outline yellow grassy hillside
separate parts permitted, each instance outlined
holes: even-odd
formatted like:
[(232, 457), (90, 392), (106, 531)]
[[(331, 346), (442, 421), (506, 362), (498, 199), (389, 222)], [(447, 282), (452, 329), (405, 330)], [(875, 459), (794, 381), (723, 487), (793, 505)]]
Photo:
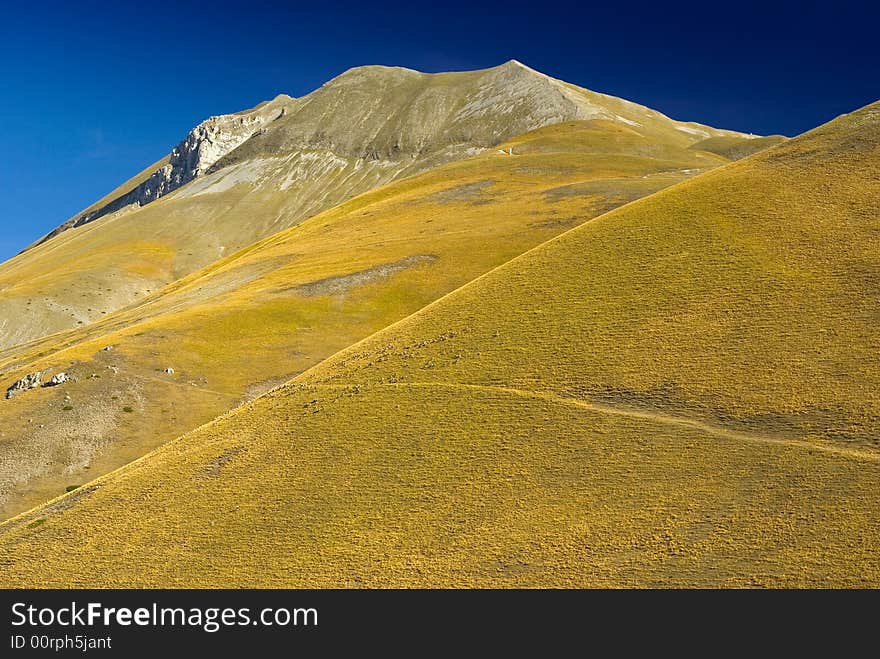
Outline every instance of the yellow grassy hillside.
[[(751, 429), (869, 448), (880, 448), (880, 366), (878, 360), (880, 285), (880, 151), (880, 107), (875, 104), (769, 151), (709, 173), (608, 214), (540, 248), (419, 315), (326, 364), (311, 375), (310, 382), (444, 381), (535, 390), (625, 407), (664, 410), (743, 430)], [(441, 343), (420, 344), (451, 332), (456, 336)]]
[(553, 239), (317, 366), (297, 379), (121, 470), (0, 526), (0, 584), (13, 586), (880, 586), (880, 453), (875, 445), (880, 400), (877, 319), (880, 106), (873, 105), (781, 146), (628, 205)]
[[(315, 365), (326, 357), (400, 319), (477, 276), (540, 243), (607, 210), (677, 182), (724, 161), (640, 136), (625, 126), (593, 121), (559, 124), (515, 138), (498, 149), (371, 192), (247, 248), (152, 294), (148, 300), (89, 325), (0, 353), (0, 373), (6, 386), (37, 370), (66, 373), (79, 380), (61, 387), (30, 391), (0, 403), (0, 514), (7, 516), (25, 510), (119, 466)], [(100, 221), (55, 238), (41, 248), (60, 247), (87, 231), (101, 237)], [(162, 199), (142, 210), (161, 208)]]

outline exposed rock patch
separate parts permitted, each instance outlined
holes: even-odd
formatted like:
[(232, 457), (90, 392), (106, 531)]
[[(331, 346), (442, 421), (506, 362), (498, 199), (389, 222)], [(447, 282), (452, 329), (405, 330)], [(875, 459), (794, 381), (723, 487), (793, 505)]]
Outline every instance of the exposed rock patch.
[[(40, 419), (46, 422), (37, 427), (35, 423), (30, 426), (22, 441), (0, 443), (0, 510), (24, 487), (35, 480), (54, 473), (66, 476), (79, 473), (85, 468), (117, 438), (118, 419), (125, 414), (116, 405), (108, 405), (104, 399), (82, 399), (73, 404), (68, 396), (62, 402), (71, 409), (55, 414), (48, 414)], [(122, 391), (114, 391), (119, 398), (124, 394), (126, 402), (140, 409), (144, 403), (144, 398), (139, 388), (135, 386)], [(89, 493), (89, 488), (79, 488), (75, 497), (65, 497), (61, 505), (66, 506)]]
[(70, 228), (81, 226), (109, 214), (128, 208), (139, 208), (173, 191), (205, 173), (218, 161), (253, 136), (262, 126), (283, 116), (283, 105), (291, 99), (283, 94), (275, 99), (246, 112), (211, 117), (193, 128), (184, 140), (174, 148), (164, 164), (131, 190), (105, 204), (87, 211), (69, 220), (49, 233), (36, 244), (41, 243)]
[(198, 475), (202, 477), (217, 477), (225, 465), (245, 450), (245, 447), (236, 447), (226, 451), (206, 465)]
[(7, 400), (11, 399), (20, 392), (36, 388), (40, 386), (42, 381), (42, 377), (45, 371), (41, 370), (27, 375), (22, 378), (10, 386), (7, 390), (5, 396)]
[(346, 275), (330, 277), (297, 286), (292, 289), (304, 296), (327, 296), (342, 295), (354, 288), (388, 278), (402, 271), (421, 263), (431, 262), (435, 261), (437, 257), (433, 255), (414, 255), (392, 263), (385, 264)]
[(489, 203), (491, 197), (485, 191), (496, 182), (488, 179), (463, 185), (448, 188), (421, 198), (416, 203), (439, 203), (443, 204), (465, 202), (471, 202), (477, 204), (482, 204)]

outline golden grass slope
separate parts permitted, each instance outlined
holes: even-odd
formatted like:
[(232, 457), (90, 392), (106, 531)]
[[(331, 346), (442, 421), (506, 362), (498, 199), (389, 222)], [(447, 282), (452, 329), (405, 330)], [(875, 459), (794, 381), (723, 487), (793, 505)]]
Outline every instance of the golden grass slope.
[(440, 385), (290, 388), (262, 399), (147, 458), (3, 526), (0, 581), (4, 586), (249, 587), (419, 587), (677, 586), (876, 585), (877, 462), (770, 443), (745, 441), (584, 408), (575, 401), (488, 389), (465, 389)]
[(297, 379), (81, 490), (5, 523), (0, 534), (0, 583), (5, 586), (872, 586), (880, 585), (880, 452), (876, 447), (878, 408), (877, 316), (880, 104), (830, 123), (792, 142), (625, 206), (551, 240), (315, 367)]
[[(61, 387), (26, 392), (11, 400), (0, 400), (0, 511), (5, 517), (32, 507), (131, 460), (315, 365), (326, 357), (400, 319), (490, 269), (581, 222), (724, 162), (719, 158), (641, 137), (628, 127), (597, 121), (557, 124), (510, 140), (503, 147), (399, 182), (357, 198), (221, 260), (152, 294), (142, 303), (86, 326), (0, 353), (0, 372), (5, 386), (36, 370), (65, 371), (79, 380)], [(66, 232), (51, 242), (72, 240), (77, 232)]]
[[(443, 315), (426, 313), (383, 334), (384, 345), (377, 340), (321, 367), (320, 382), (436, 380), (540, 390), (617, 405), (672, 411), (746, 430), (753, 429), (876, 448), (880, 434), (880, 372), (878, 366), (880, 202), (878, 106), (872, 105), (773, 149), (709, 173), (612, 212), (564, 236), (443, 302)], [(461, 338), (420, 348), (411, 346), (452, 331)]]

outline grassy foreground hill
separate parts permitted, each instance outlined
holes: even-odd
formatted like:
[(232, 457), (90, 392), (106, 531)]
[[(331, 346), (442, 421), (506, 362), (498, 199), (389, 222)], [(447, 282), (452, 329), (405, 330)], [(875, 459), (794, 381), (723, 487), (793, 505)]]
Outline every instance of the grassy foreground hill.
[(76, 492), (8, 521), (0, 527), (0, 584), (11, 586), (880, 586), (880, 364), (877, 325), (880, 314), (880, 105), (875, 104), (769, 150), (619, 208), (556, 237), (314, 367), (294, 380)]
[[(367, 193), (253, 245), (156, 291), (141, 303), (90, 324), (0, 352), (0, 373), (6, 386), (28, 374), (45, 370), (47, 375), (62, 372), (78, 380), (62, 386), (25, 392), (0, 402), (0, 514), (6, 517), (51, 499), (70, 485), (80, 484), (120, 466), (303, 371), (337, 351), (402, 318), (475, 277), (567, 229), (622, 204), (724, 163), (723, 158), (643, 136), (627, 125), (600, 119), (555, 124), (514, 138), (494, 149)], [(79, 231), (93, 232), (101, 240), (101, 220), (61, 234), (40, 248), (60, 248)], [(144, 209), (172, 203), (173, 195)]]

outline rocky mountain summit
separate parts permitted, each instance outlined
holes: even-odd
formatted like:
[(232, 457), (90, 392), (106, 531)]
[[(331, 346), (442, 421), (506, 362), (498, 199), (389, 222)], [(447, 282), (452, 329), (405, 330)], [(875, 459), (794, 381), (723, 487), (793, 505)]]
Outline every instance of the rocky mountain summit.
[(204, 175), (259, 157), (275, 157), (313, 152), (317, 167), (298, 167), (298, 173), (284, 179), (288, 188), (293, 182), (309, 180), (352, 159), (370, 164), (378, 183), (477, 152), (513, 136), (551, 124), (577, 120), (609, 120), (643, 131), (676, 130), (689, 141), (743, 134), (674, 121), (644, 106), (582, 89), (540, 73), (513, 59), (500, 66), (480, 71), (428, 74), (400, 67), (368, 66), (352, 68), (299, 100), (283, 94), (252, 109), (233, 114), (210, 117), (192, 129), (156, 169), (131, 180), (121, 194), (93, 205), (50, 232), (40, 243), (64, 231), (121, 210), (139, 208)]
[(315, 366), (323, 359), (414, 312), (531, 248), (623, 205), (730, 162), (728, 152), (761, 142), (747, 135), (676, 121), (644, 106), (576, 87), (512, 61), (487, 70), (431, 74), (396, 67), (370, 66), (348, 70), (302, 98), (279, 97), (243, 113), (215, 117), (200, 124), (170, 154), (86, 209), (49, 239), (0, 265), (0, 375), (9, 400), (0, 403), (0, 518), (63, 492), (77, 473), (84, 479), (104, 474)]

